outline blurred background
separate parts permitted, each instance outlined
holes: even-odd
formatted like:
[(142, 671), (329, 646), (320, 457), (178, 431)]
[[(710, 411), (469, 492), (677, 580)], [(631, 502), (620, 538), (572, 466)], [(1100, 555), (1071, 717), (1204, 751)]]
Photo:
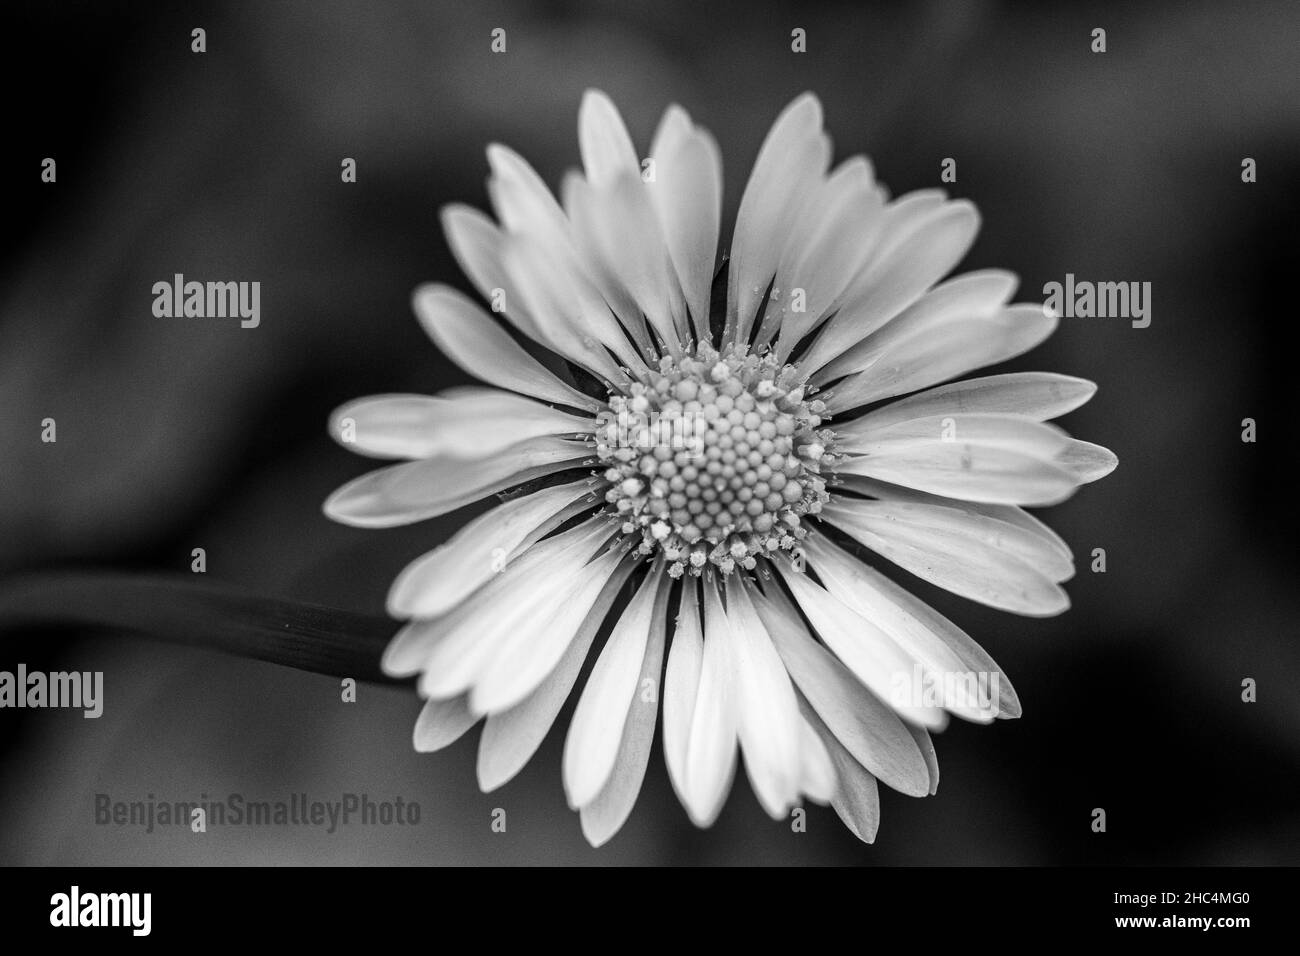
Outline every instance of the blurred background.
[[(413, 752), (414, 691), (362, 684), (356, 704), (340, 704), (338, 679), (152, 642), (49, 631), (0, 633), (0, 668), (105, 670), (106, 710), (98, 721), (71, 711), (0, 711), (0, 863), (27, 863), (1258, 864), (1300, 864), (1300, 675), (1297, 472), (1292, 334), (1300, 170), (1300, 6), (1287, 2), (1074, 5), (1068, 13), (1032, 3), (481, 2), (143, 4), (105, 1), (5, 4), (0, 13), (9, 133), (3, 156), (8, 226), (0, 236), (0, 583), (23, 571), (105, 568), (188, 573), (191, 548), (206, 548), (208, 577), (275, 595), (379, 614), (392, 576), (477, 510), (386, 532), (334, 526), (319, 511), (328, 492), (371, 466), (326, 436), (327, 414), (346, 399), (378, 392), (432, 392), (466, 379), (425, 340), (408, 307), (411, 289), (431, 279), (467, 288), (443, 241), (436, 213), (449, 200), (486, 207), (484, 146), (502, 140), (528, 157), (552, 186), (577, 161), (576, 112), (583, 89), (600, 86), (615, 99), (643, 153), (664, 106), (679, 101), (722, 145), (729, 224), (760, 141), (779, 110), (803, 89), (821, 96), (838, 158), (865, 151), (894, 193), (938, 185), (942, 159), (958, 160), (953, 194), (976, 201), (985, 225), (962, 269), (1003, 266), (1022, 276), (1021, 300), (1064, 277), (1153, 283), (1152, 326), (1138, 331), (1121, 319), (1065, 319), (1050, 342), (1006, 368), (1053, 370), (1097, 380), (1100, 394), (1062, 424), (1118, 452), (1119, 470), (1045, 516), (1076, 550), (1071, 613), (1035, 621), (987, 610), (890, 570), (986, 646), (1016, 684), (1026, 716), (985, 729), (956, 722), (935, 739), (943, 775), (937, 796), (915, 801), (884, 788), (878, 841), (860, 845), (827, 808), (811, 808), (806, 834), (764, 816), (741, 774), (715, 828), (695, 831), (671, 794), (658, 744), (633, 818), (604, 850), (590, 850), (564, 801), (558, 765), (572, 701), (528, 769), (502, 790), (480, 795), (473, 776), (477, 730), (434, 756)], [(353, 792), (420, 803), (419, 827), (209, 829), (207, 836), (93, 825), (93, 794), (177, 801), (236, 792), (266, 800)], [(192, 278), (261, 281), (262, 324), (154, 318), (151, 287), (178, 272)], [(57, 159), (57, 184), (39, 181), (42, 158)], [(340, 183), (342, 158), (357, 159), (357, 183)], [(1240, 441), (1244, 417), (1258, 420), (1258, 443)], [(1241, 182), (1242, 158), (1258, 161), (1258, 183)], [(57, 444), (38, 440), (45, 417), (57, 420)], [(1093, 28), (1107, 30), (1107, 53), (1090, 52)], [(206, 29), (207, 53), (190, 52), (193, 28)], [(791, 53), (793, 28), (807, 30), (807, 53)], [(1106, 574), (1088, 571), (1095, 547), (1107, 552)], [(507, 53), (488, 50), (495, 27), (506, 29)], [(507, 833), (490, 831), (493, 808), (507, 810)], [(1258, 681), (1258, 703), (1241, 702), (1245, 677)], [(1096, 807), (1107, 810), (1107, 833), (1089, 829)]]

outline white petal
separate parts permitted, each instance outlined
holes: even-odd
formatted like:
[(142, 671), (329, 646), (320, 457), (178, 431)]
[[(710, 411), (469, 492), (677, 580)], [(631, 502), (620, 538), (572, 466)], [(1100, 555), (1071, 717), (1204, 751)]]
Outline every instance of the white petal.
[(692, 821), (699, 827), (710, 827), (720, 812), (733, 780), (737, 757), (737, 710), (733, 668), (727, 631), (730, 626), (718, 596), (715, 582), (704, 584), (704, 647), (697, 694), (686, 753), (684, 805)]
[(838, 786), (838, 779), (835, 767), (826, 745), (807, 719), (800, 717), (800, 789), (813, 801), (824, 805), (834, 799)]
[(665, 760), (670, 780), (679, 800), (686, 804), (685, 783), (688, 747), (703, 662), (703, 638), (699, 615), (698, 582), (694, 577), (683, 578), (682, 592), (675, 632), (670, 647), (663, 695), (664, 699), (663, 744)]
[(543, 400), (595, 411), (602, 407), (601, 403), (564, 383), (524, 351), (490, 316), (461, 294), (448, 287), (430, 284), (419, 287), (413, 296), (413, 307), (424, 329), (444, 353), (467, 372), (495, 385)]
[(425, 702), (414, 728), (414, 747), (417, 752), (433, 752), (455, 743), (479, 718), (470, 712), (463, 697), (444, 700), (430, 700)]
[(488, 583), (438, 617), (412, 620), (398, 632), (385, 650), (381, 663), (384, 673), (393, 677), (407, 677), (425, 669), (436, 646), (473, 615), (492, 614), (499, 603), (517, 589), (517, 583), (566, 548), (584, 543), (594, 552), (614, 531), (603, 519), (597, 517), (567, 531), (520, 549)]
[(578, 225), (579, 221), (588, 221), (600, 214), (586, 212), (586, 207), (596, 202), (593, 187), (577, 170), (570, 170), (565, 176), (562, 183), (563, 204), (572, 226), (571, 233), (580, 260), (587, 275), (640, 350), (643, 357), (649, 360), (657, 358), (658, 350), (651, 340), (648, 326), (638, 304), (608, 263), (596, 238), (583, 232)]
[(982, 674), (988, 686), (997, 690), (991, 701), (968, 700), (963, 696), (948, 709), (966, 718), (983, 722), (989, 718), (989, 709), (978, 705), (986, 702), (996, 709), (996, 716), (1009, 717), (1020, 715), (1019, 703), (1011, 684), (993, 659), (966, 634), (950, 621), (902, 588), (829, 541), (824, 535), (809, 535), (803, 545), (818, 576), (830, 592), (890, 635), (926, 669), (937, 674), (974, 675), (977, 682)]
[[(922, 296), (924, 292), (957, 264), (969, 248), (979, 228), (979, 215), (974, 205), (959, 199), (909, 216), (891, 232), (892, 222), (886, 222), (881, 251), (867, 268), (862, 271), (844, 295), (841, 309), (833, 320), (836, 326), (852, 328), (852, 334), (836, 333), (831, 339), (848, 338), (860, 340), (883, 325)], [(801, 366), (807, 372), (819, 366), (824, 357), (814, 352), (813, 362)], [(888, 217), (894, 219), (898, 212), (891, 207)]]
[(1059, 565), (1035, 566), (1022, 556), (1034, 550), (1058, 563), (1060, 556), (1048, 548), (1037, 547), (1041, 539), (1013, 526), (988, 519), (961, 515), (961, 511), (890, 502), (847, 502), (837, 498), (826, 504), (821, 516), (867, 546), (920, 577), (964, 597), (1000, 609), (1031, 616), (1049, 616), (1061, 613), (1069, 607), (1069, 598), (1053, 579), (1060, 572)]
[(747, 341), (760, 303), (775, 273), (787, 232), (807, 198), (824, 178), (830, 155), (830, 142), (822, 131), (822, 109), (817, 97), (807, 92), (788, 105), (778, 117), (760, 149), (740, 203), (731, 248), (728, 282), (728, 332), (723, 341)]
[(591, 460), (593, 449), (589, 443), (568, 441), (552, 437), (530, 439), (481, 461), (464, 461), (442, 457), (394, 465), (364, 474), (336, 490), (325, 502), (324, 513), (332, 519), (351, 526), (377, 528), (409, 524), (446, 513), (508, 487)]
[[(782, 359), (835, 306), (866, 265), (875, 248), (884, 220), (883, 192), (876, 186), (870, 164), (861, 156), (842, 163), (810, 199), (787, 243), (776, 273), (775, 301), (769, 302), (756, 343), (766, 342), (778, 329), (777, 354)], [(801, 311), (794, 311), (796, 289), (802, 294)]]
[(630, 172), (635, 175), (639, 169), (637, 154), (627, 130), (616, 107), (606, 94), (597, 90), (587, 90), (580, 105), (579, 116), (579, 144), (586, 177), (595, 185), (603, 185), (622, 173)]
[(892, 787), (912, 796), (925, 795), (929, 789), (929, 775), (924, 758), (904, 723), (893, 710), (855, 678), (845, 665), (812, 638), (779, 589), (774, 586), (755, 604), (792, 678), (819, 717), (857, 761)]
[(1110, 450), (1098, 445), (1080, 440), (1072, 439), (1063, 453), (1057, 455), (1056, 462), (1072, 474), (1079, 483), (1090, 483), (1110, 474), (1118, 464), (1117, 456)]
[(631, 701), (615, 766), (599, 795), (579, 810), (584, 837), (595, 847), (603, 845), (619, 830), (630, 814), (641, 787), (651, 752), (657, 715), (671, 581), (665, 574), (661, 578), (655, 603), (655, 610), (641, 670), (640, 688)]
[(649, 573), (615, 626), (592, 671), (575, 711), (566, 739), (562, 763), (565, 791), (570, 807), (576, 809), (589, 803), (600, 793), (613, 771), (628, 714), (629, 705), (638, 688), (654, 613), (655, 596), (660, 575)]
[[(904, 502), (958, 510), (972, 516), (980, 516), (1015, 526), (1040, 538), (1037, 548), (1050, 548), (1059, 556), (1047, 559), (1048, 563), (1065, 562), (1069, 567), (1074, 568), (1074, 553), (1063, 538), (1029, 512), (1014, 505), (991, 505), (976, 501), (959, 501), (955, 498), (946, 498), (898, 485), (894, 485), (859, 475), (845, 475), (841, 477), (841, 488), (885, 501)], [(855, 499), (844, 496), (834, 496), (851, 504)]]
[[(627, 379), (604, 347), (606, 338), (612, 341), (617, 330), (609, 311), (593, 302), (594, 290), (588, 296), (581, 296), (582, 281), (571, 272), (565, 273), (562, 261), (531, 237), (511, 234), (504, 238), (501, 250), (502, 262), (517, 296), (534, 320), (540, 342), (609, 383), (619, 383)], [(584, 302), (583, 311), (578, 311), (577, 302)]]
[(1039, 537), (1043, 546), (1052, 548), (1059, 554), (1061, 559), (1073, 566), (1073, 553), (1068, 544), (1046, 524), (1018, 506), (965, 501), (935, 495), (857, 475), (846, 474), (839, 476), (841, 489), (878, 499), (960, 509), (971, 515), (983, 516), (1014, 525)]
[(934, 795), (937, 791), (939, 782), (939, 766), (936, 752), (929, 732), (924, 728), (907, 725), (925, 759), (930, 779), (930, 794)]
[(569, 516), (596, 503), (592, 482), (587, 478), (578, 481), (546, 488), (502, 504), (478, 517), (463, 527), (445, 544), (412, 562), (398, 575), (389, 592), (387, 607), (390, 615), (397, 618), (436, 617), (444, 614), (499, 572), (522, 550), (545, 534), (555, 523), (552, 519)]
[(835, 465), (838, 473), (858, 474), (948, 497), (999, 504), (1040, 505), (1057, 503), (1072, 494), (1079, 482), (1056, 458), (1070, 446), (1070, 437), (1059, 429), (1018, 415), (935, 415), (873, 430), (865, 439), (849, 434), (838, 449), (853, 456)]
[(425, 458), (441, 455), (464, 459), (486, 458), (524, 440), (547, 435), (592, 435), (596, 422), (589, 416), (577, 416), (512, 393), (493, 388), (461, 387), (432, 396), (378, 396), (360, 399), (338, 408), (331, 418), (331, 433), (340, 438), (345, 435), (342, 423), (351, 418), (356, 442), (342, 442), (347, 446), (382, 457)]
[(794, 690), (782, 661), (742, 585), (729, 585), (727, 589), (732, 659), (736, 677), (738, 730), (746, 771), (759, 801), (773, 819), (783, 819), (799, 800), (801, 775), (800, 718)]
[[(787, 562), (778, 562), (777, 566), (799, 606), (823, 641), (879, 701), (893, 701), (900, 686), (907, 686), (913, 679), (914, 662), (897, 642), (875, 624), (860, 615), (800, 572), (791, 570)], [(907, 720), (941, 729), (947, 719), (942, 709), (908, 702), (909, 706), (893, 708)], [(797, 682), (800, 676), (788, 659), (787, 666)], [(809, 690), (800, 682), (801, 689), (812, 698)], [(879, 776), (886, 776), (872, 767), (868, 767)]]
[[(1056, 584), (1068, 580), (1074, 575), (1073, 555), (1061, 551), (1054, 539), (1043, 535), (1036, 529), (1005, 520), (1000, 516), (979, 512), (962, 506), (962, 502), (946, 499), (935, 502), (870, 501), (837, 495), (829, 505), (835, 513), (852, 513), (857, 520), (856, 527), (866, 527), (883, 537), (889, 537), (894, 528), (907, 528), (903, 535), (914, 546), (978, 564), (990, 562), (995, 552), (1004, 552), (1035, 569), (1040, 574)], [(827, 515), (825, 519), (835, 523), (835, 519)]]
[(507, 235), (484, 212), (462, 204), (455, 203), (442, 208), (441, 219), (448, 244), (462, 270), (470, 279), (479, 293), (513, 325), (532, 340), (545, 344), (545, 340), (508, 275), (502, 256)]
[(686, 114), (677, 107), (669, 107), (652, 147), (657, 179), (646, 187), (662, 228), (663, 236), (693, 321), (696, 341), (709, 339), (708, 321), (711, 292), (720, 228), (722, 192), (722, 162), (716, 142), (706, 131), (692, 125)]
[(863, 343), (866, 350), (854, 363), (863, 369), (836, 384), (822, 396), (832, 414), (943, 382), (977, 368), (992, 365), (1020, 355), (1042, 342), (1055, 330), (1059, 320), (1045, 315), (1039, 305), (1013, 305), (987, 316), (931, 321), (928, 316), (912, 321), (903, 315)]
[(931, 389), (887, 405), (852, 421), (837, 422), (835, 429), (837, 436), (847, 433), (856, 436), (867, 436), (871, 431), (906, 421), (948, 414), (992, 414), (1021, 415), (1041, 422), (1062, 416), (1086, 403), (1096, 393), (1096, 385), (1083, 379), (1047, 372), (1024, 372), (989, 376), (961, 381)]
[(403, 678), (419, 673), (433, 648), (445, 633), (445, 626), (442, 620), (413, 620), (404, 625), (389, 642), (381, 659), (381, 670), (390, 677)]
[(622, 174), (603, 186), (575, 186), (572, 191), (572, 216), (580, 247), (611, 273), (632, 298), (670, 352), (677, 353), (681, 350), (680, 340), (686, 332), (685, 308), (670, 257), (648, 194), (649, 187), (635, 174)]
[(507, 232), (529, 235), (572, 256), (572, 243), (567, 220), (557, 201), (538, 174), (525, 159), (501, 143), (488, 146), (487, 154), (493, 175), (489, 183), (489, 192), (498, 217)]
[(821, 720), (805, 699), (801, 701), (801, 709), (810, 725), (822, 740), (836, 773), (837, 786), (831, 804), (848, 829), (859, 839), (867, 843), (874, 842), (879, 824), (879, 799), (876, 778), (851, 755)]
[(516, 705), (536, 689), (557, 664), (595, 603), (602, 589), (617, 567), (622, 555), (613, 550), (583, 567), (574, 582), (561, 585), (551, 600), (543, 603), (530, 618), (527, 627), (517, 630), (498, 645), (495, 657), (480, 670), (470, 696), (470, 706), (475, 712), (488, 714), (502, 712)]
[(492, 662), (503, 642), (520, 627), (526, 627), (539, 608), (554, 600), (557, 593), (581, 586), (586, 565), (615, 530), (604, 517), (595, 517), (581, 525), (532, 546), (481, 590), (439, 620), (440, 637), (435, 641), (423, 665), (419, 688), (425, 696), (444, 698), (469, 691), (482, 669)]
[(331, 414), (329, 429), (330, 435), (341, 444), (357, 453), (377, 458), (414, 459), (430, 457), (438, 451), (437, 436), (431, 433), (431, 423), (436, 420), (445, 403), (431, 396), (409, 394), (385, 394), (358, 399), (341, 406)]
[(538, 688), (523, 701), (508, 710), (488, 715), (479, 744), (477, 773), (480, 789), (489, 792), (505, 784), (519, 772), (540, 746), (572, 689), (594, 639), (614, 602), (635, 566), (633, 562), (625, 560), (609, 579), (558, 663)]
[(991, 316), (1008, 302), (1019, 282), (1014, 274), (1001, 270), (981, 270), (953, 277), (934, 288), (879, 330), (868, 334), (872, 327), (865, 323), (874, 317), (845, 314), (830, 321), (800, 361), (799, 366), (806, 374), (814, 372), (810, 381), (817, 386), (868, 366), (875, 353), (873, 343), (882, 338), (887, 342), (913, 328), (939, 327), (957, 320)]

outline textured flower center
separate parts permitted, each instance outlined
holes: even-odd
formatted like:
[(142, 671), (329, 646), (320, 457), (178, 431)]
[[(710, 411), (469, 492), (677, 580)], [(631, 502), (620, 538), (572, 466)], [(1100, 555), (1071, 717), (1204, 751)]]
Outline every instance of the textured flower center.
[(781, 549), (792, 550), (805, 533), (800, 516), (817, 513), (828, 496), (820, 472), (833, 436), (821, 426), (824, 403), (806, 400), (794, 367), (740, 348), (721, 354), (707, 344), (679, 359), (664, 356), (658, 366), (622, 393), (611, 395), (596, 437), (598, 455), (611, 486), (605, 497), (623, 519), (623, 533), (638, 536), (641, 554), (663, 553), (670, 575), (697, 574), (709, 563), (729, 574), (738, 567), (754, 569), (758, 557)]

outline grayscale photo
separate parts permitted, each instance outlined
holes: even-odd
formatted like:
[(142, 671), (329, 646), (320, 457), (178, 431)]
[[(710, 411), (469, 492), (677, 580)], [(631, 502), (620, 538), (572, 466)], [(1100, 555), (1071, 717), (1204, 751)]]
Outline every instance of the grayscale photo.
[(1300, 608), (1289, 358), (1300, 195), (1300, 9), (1291, 3), (763, 2), (436, 0), (138, 3), (13, 3), (0, 12), (11, 111), (0, 333), (0, 858), (31, 899), (0, 907), (4, 926), (179, 940), (200, 931), (185, 901), (244, 867), (251, 894), (282, 892), (271, 868), (311, 868), (282, 891), (290, 907), (338, 879), (362, 908), (384, 905), (388, 867), (858, 867), (850, 887), (897, 913), (949, 894), (1024, 931), (1037, 919), (1105, 939), (1201, 933), (1237, 946), (1268, 925), (1284, 873), (1300, 863)]

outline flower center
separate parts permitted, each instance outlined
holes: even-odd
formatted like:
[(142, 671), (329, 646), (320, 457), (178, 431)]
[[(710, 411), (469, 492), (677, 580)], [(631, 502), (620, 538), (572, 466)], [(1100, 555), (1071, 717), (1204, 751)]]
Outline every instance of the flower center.
[(820, 470), (831, 460), (826, 450), (833, 437), (829, 430), (818, 431), (825, 408), (821, 401), (805, 401), (794, 366), (780, 366), (771, 355), (751, 355), (745, 347), (727, 349), (725, 356), (706, 343), (679, 359), (667, 357), (622, 394), (612, 394), (597, 431), (597, 452), (611, 486), (605, 497), (623, 519), (623, 533), (641, 538), (637, 550), (645, 555), (661, 552), (673, 578), (688, 572), (698, 575), (707, 563), (726, 573), (755, 567), (757, 558), (780, 549), (793, 550), (807, 531), (800, 526), (801, 515), (818, 513), (828, 497)]

